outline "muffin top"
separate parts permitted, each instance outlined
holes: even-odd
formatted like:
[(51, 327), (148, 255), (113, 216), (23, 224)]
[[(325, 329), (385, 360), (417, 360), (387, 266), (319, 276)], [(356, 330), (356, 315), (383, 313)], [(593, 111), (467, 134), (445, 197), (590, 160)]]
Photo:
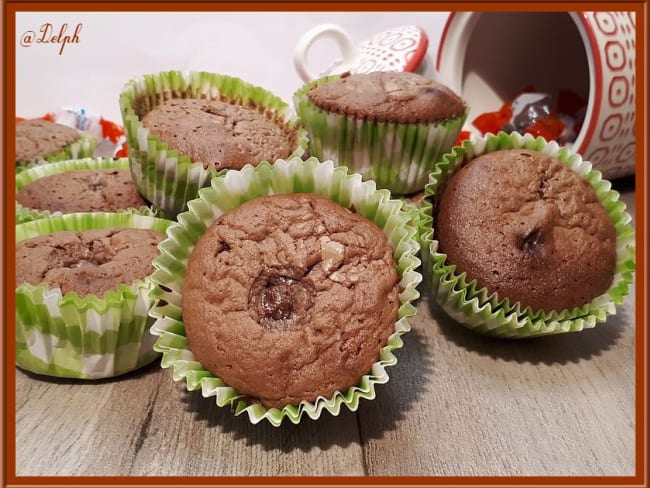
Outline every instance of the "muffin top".
[(515, 149), (491, 152), (474, 159), (454, 174), (447, 183), (439, 200), (434, 235), (440, 243), (439, 252), (447, 254), (447, 263), (456, 265), (456, 274), (467, 273), (468, 281), (476, 279), (479, 286), (498, 294), (499, 299), (508, 298), (511, 303), (518, 302), (535, 310), (563, 310), (584, 305), (607, 290), (613, 278), (616, 259), (616, 233), (613, 223), (588, 181), (553, 157), (534, 151)]
[(308, 92), (309, 100), (322, 109), (366, 120), (382, 122), (413, 123), (429, 123), (458, 117), (464, 114), (466, 108), (462, 99), (446, 86), (418, 74), (406, 72), (372, 72), (374, 73), (349, 75), (315, 87)]
[(21, 161), (49, 155), (61, 151), (68, 145), (76, 141), (80, 138), (80, 133), (76, 130), (67, 126), (39, 119), (21, 121), (16, 123), (16, 161)]
[(115, 211), (146, 206), (146, 202), (139, 194), (128, 170), (116, 169), (89, 169), (68, 171), (40, 178), (28, 184), (17, 193), (15, 200), (26, 208), (65, 213), (103, 211)]
[(213, 166), (217, 169), (239, 169), (248, 164), (256, 165), (262, 161), (274, 162), (276, 159), (289, 157), (293, 149), (294, 141), (285, 128), (254, 109), (217, 100), (193, 99), (171, 99), (162, 103), (143, 116), (142, 125), (172, 148), (183, 154), (189, 155), (193, 161), (202, 163), (204, 167)]
[(102, 297), (106, 291), (116, 289), (118, 284), (130, 284), (137, 279), (143, 279), (154, 272), (152, 262), (160, 252), (156, 245), (166, 237), (162, 234), (148, 229), (115, 228), (111, 229), (94, 229), (81, 232), (61, 231), (24, 240), (16, 244), (16, 284), (29, 283), (35, 285), (46, 283), (52, 288), (60, 287), (62, 295), (74, 290), (80, 297), (91, 293)]
[(219, 217), (199, 240), (189, 259), (182, 294), (183, 319), (190, 347), (194, 355), (208, 370), (245, 395), (269, 408), (315, 400), (320, 395), (328, 397), (357, 383), (379, 358), (379, 352), (393, 332), (399, 303), (398, 279), (392, 255), (393, 251), (382, 230), (371, 221), (323, 197), (311, 194), (290, 194), (256, 198)]

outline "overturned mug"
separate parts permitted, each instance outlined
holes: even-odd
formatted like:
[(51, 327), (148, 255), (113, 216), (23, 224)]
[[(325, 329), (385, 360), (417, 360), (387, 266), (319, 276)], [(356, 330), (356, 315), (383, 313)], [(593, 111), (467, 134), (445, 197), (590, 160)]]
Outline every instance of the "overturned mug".
[(461, 95), (470, 107), (467, 123), (468, 127), (478, 115), (497, 110), (507, 101), (512, 101), (517, 93), (529, 85), (557, 100), (561, 92), (569, 90), (586, 101), (584, 119), (572, 147), (610, 179), (635, 173), (635, 75), (636, 69), (635, 40), (635, 12), (456, 12), (451, 14), (443, 31), (436, 65), (437, 79)]
[[(294, 56), (294, 65), (302, 80), (307, 82), (322, 76), (347, 72), (356, 73), (367, 73), (375, 71), (398, 71), (417, 72), (426, 76), (432, 74), (432, 67), (425, 57), (428, 46), (428, 37), (423, 30), (415, 26), (405, 26), (395, 27), (375, 35), (370, 39), (356, 46), (346, 31), (336, 24), (320, 24), (306, 32), (300, 39), (295, 49)], [(330, 64), (325, 70), (315, 74), (307, 63), (307, 55), (313, 44), (320, 39), (331, 39), (337, 44), (340, 50), (341, 56)]]

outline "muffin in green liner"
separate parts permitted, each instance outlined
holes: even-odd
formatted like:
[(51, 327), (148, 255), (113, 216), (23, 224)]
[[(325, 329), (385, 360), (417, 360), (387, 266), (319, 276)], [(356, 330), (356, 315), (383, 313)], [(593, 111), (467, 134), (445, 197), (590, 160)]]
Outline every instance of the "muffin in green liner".
[[(40, 120), (35, 121), (24, 121), (27, 123), (34, 123), (47, 124), (47, 127), (52, 126), (59, 127), (64, 131), (78, 132), (78, 138), (60, 149), (55, 150), (34, 156), (34, 149), (30, 150), (32, 157), (23, 158), (17, 153), (16, 166), (16, 173), (18, 174), (32, 167), (65, 160), (92, 157), (97, 144), (96, 138), (89, 134), (69, 127)], [(45, 136), (37, 134), (36, 138)]]
[[(355, 411), (361, 398), (374, 399), (375, 385), (389, 381), (385, 366), (396, 364), (397, 360), (392, 351), (403, 346), (400, 336), (410, 330), (408, 319), (416, 313), (412, 303), (419, 295), (416, 288), (422, 277), (416, 270), (420, 263), (417, 257), (419, 246), (414, 237), (416, 230), (410, 223), (410, 216), (402, 211), (402, 202), (390, 199), (388, 190), (376, 190), (374, 182), (362, 182), (360, 175), (348, 175), (345, 167), (335, 168), (331, 161), (321, 163), (315, 157), (302, 162), (298, 157), (287, 160), (278, 160), (272, 165), (265, 162), (256, 167), (248, 166), (212, 180), (211, 187), (199, 191), (199, 198), (190, 202), (188, 211), (178, 216), (178, 223), (168, 229), (168, 239), (161, 243), (162, 255), (153, 263), (157, 270), (152, 276), (156, 285), (151, 295), (156, 300), (150, 314), (157, 319), (152, 327), (152, 333), (160, 336), (153, 348), (163, 353), (162, 367), (172, 367), (174, 380), (185, 380), (188, 390), (201, 390), (204, 397), (214, 396), (218, 406), (231, 405), (237, 415), (247, 411), (251, 422), (256, 423), (266, 419), (274, 426), (279, 426), (285, 417), (297, 424), (304, 414), (316, 420), (324, 409), (337, 416), (343, 405)], [(196, 244), (207, 229), (220, 215), (258, 197), (290, 193), (312, 193), (321, 195), (346, 208), (353, 208), (356, 212), (372, 221), (382, 229), (393, 249), (393, 256), (399, 281), (399, 306), (394, 331), (369, 372), (362, 377), (358, 384), (345, 391), (336, 392), (331, 398), (318, 397), (316, 401), (268, 409), (240, 394), (206, 369), (194, 356), (188, 345), (181, 306), (183, 287), (188, 260)]]
[[(110, 169), (129, 170), (130, 167), (128, 158), (121, 158), (117, 159), (107, 158), (83, 158), (85, 159), (68, 160), (45, 165), (41, 165), (28, 169), (16, 175), (16, 186), (15, 184), (16, 195), (24, 188), (31, 183), (41, 178), (63, 173), (70, 171), (85, 170), (106, 170)], [(62, 212), (37, 209), (25, 207), (16, 201), (16, 224), (27, 222), (38, 219), (53, 216), (63, 215)], [(121, 212), (127, 211), (144, 215), (157, 216), (160, 212), (149, 206), (143, 206), (127, 208), (119, 210)], [(101, 211), (109, 211), (105, 209)]]
[[(237, 78), (215, 73), (168, 71), (146, 75), (139, 79), (128, 82), (120, 95), (119, 101), (125, 129), (132, 174), (140, 193), (148, 200), (164, 211), (167, 217), (175, 218), (177, 214), (187, 209), (187, 202), (197, 197), (199, 189), (209, 185), (211, 178), (224, 173), (228, 168), (217, 169), (214, 165), (193, 159), (191, 155), (171, 148), (167, 141), (163, 141), (142, 124), (142, 117), (164, 102), (173, 99), (196, 99), (208, 101), (220, 101), (255, 110), (282, 129), (288, 138), (293, 151), (287, 156), (303, 156), (307, 147), (306, 134), (286, 103), (276, 96), (262, 88), (251, 85)], [(260, 161), (246, 161), (254, 165)]]
[[(438, 162), (430, 176), (430, 181), (425, 190), (426, 196), (420, 212), (419, 233), (422, 250), (423, 273), (437, 302), (447, 314), (461, 324), (480, 333), (495, 336), (516, 338), (579, 331), (605, 321), (609, 315), (615, 314), (617, 305), (622, 305), (624, 296), (628, 293), (635, 267), (634, 250), (634, 231), (630, 224), (631, 217), (625, 211), (625, 204), (619, 200), (619, 195), (592, 165), (566, 147), (526, 134), (500, 132), (496, 135), (490, 134), (455, 147)], [(611, 284), (605, 292), (582, 306), (560, 310), (535, 310), (490, 292), (485, 288), (479, 288), (476, 280), (469, 280), (465, 273), (457, 273), (455, 265), (447, 262), (447, 255), (440, 252), (435, 230), (434, 199), (440, 194), (449, 178), (463, 166), (481, 155), (505, 149), (521, 149), (543, 153), (556, 159), (586, 179), (613, 223), (616, 235), (616, 250), (614, 274)]]
[[(122, 284), (100, 296), (93, 294), (79, 295), (73, 291), (62, 294), (60, 287), (51, 288), (45, 283), (34, 285), (25, 282), (16, 287), (16, 365), (35, 373), (59, 377), (87, 379), (96, 379), (116, 376), (149, 364), (160, 355), (153, 350), (154, 337), (148, 332), (153, 321), (148, 314), (152, 301), (149, 295), (152, 284), (148, 275), (144, 279)], [(148, 229), (164, 234), (171, 221), (129, 213), (76, 213), (36, 220), (16, 226), (16, 242), (60, 231), (86, 231), (92, 229), (123, 228)]]
[[(460, 116), (436, 118), (431, 121), (419, 122), (419, 116), (413, 113), (414, 121), (397, 117), (383, 120), (384, 116), (393, 117), (389, 109), (388, 114), (361, 114), (359, 108), (353, 115), (319, 107), (309, 97), (310, 90), (342, 80), (342, 74), (324, 77), (307, 83), (293, 95), (294, 105), (297, 113), (309, 135), (309, 154), (322, 160), (331, 159), (337, 164), (348, 166), (350, 170), (361, 174), (364, 180), (374, 180), (379, 188), (389, 189), (393, 194), (404, 195), (423, 190), (435, 162), (454, 145), (467, 116), (467, 106)], [(399, 107), (400, 101), (393, 103)]]

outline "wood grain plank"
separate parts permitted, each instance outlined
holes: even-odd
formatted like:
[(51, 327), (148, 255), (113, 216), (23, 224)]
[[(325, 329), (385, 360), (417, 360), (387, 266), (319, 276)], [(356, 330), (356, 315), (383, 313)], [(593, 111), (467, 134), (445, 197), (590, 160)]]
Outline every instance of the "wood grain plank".
[[(399, 353), (399, 360), (380, 400), (368, 405), (360, 419), (368, 474), (384, 476), (399, 474), (428, 476), (443, 475), (634, 475), (634, 414), (634, 289), (616, 315), (605, 324), (584, 332), (517, 341), (486, 338), (458, 325), (427, 298), (428, 289), (422, 287), (424, 299), (420, 300), (412, 333), (405, 336), (405, 348)], [(634, 194), (629, 191), (622, 196), (634, 216)], [(414, 397), (418, 400), (413, 404), (399, 399)]]

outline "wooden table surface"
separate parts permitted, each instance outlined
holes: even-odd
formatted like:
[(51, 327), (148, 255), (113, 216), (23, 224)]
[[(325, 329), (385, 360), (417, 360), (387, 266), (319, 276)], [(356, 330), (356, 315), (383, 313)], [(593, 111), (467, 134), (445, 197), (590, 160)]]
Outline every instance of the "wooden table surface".
[[(53, 380), (16, 370), (16, 475), (241, 476), (321, 476), (368, 475), (372, 476), (591, 475), (633, 476), (635, 471), (635, 302), (633, 289), (618, 313), (605, 324), (582, 332), (518, 341), (485, 338), (451, 321), (427, 298), (420, 299), (410, 333), (404, 335), (405, 347), (397, 352), (399, 363), (389, 369), (390, 382), (378, 386), (375, 401), (362, 400), (357, 413), (344, 410), (337, 418), (325, 413), (317, 422), (306, 418), (297, 426), (285, 421), (278, 429), (265, 422), (253, 426), (246, 415), (235, 417), (228, 408), (218, 408), (212, 399), (203, 399), (199, 392), (186, 392), (183, 383), (173, 381), (170, 370), (161, 370), (157, 363), (118, 379), (95, 382)], [(624, 181), (618, 185), (630, 213), (634, 214), (634, 182)]]

